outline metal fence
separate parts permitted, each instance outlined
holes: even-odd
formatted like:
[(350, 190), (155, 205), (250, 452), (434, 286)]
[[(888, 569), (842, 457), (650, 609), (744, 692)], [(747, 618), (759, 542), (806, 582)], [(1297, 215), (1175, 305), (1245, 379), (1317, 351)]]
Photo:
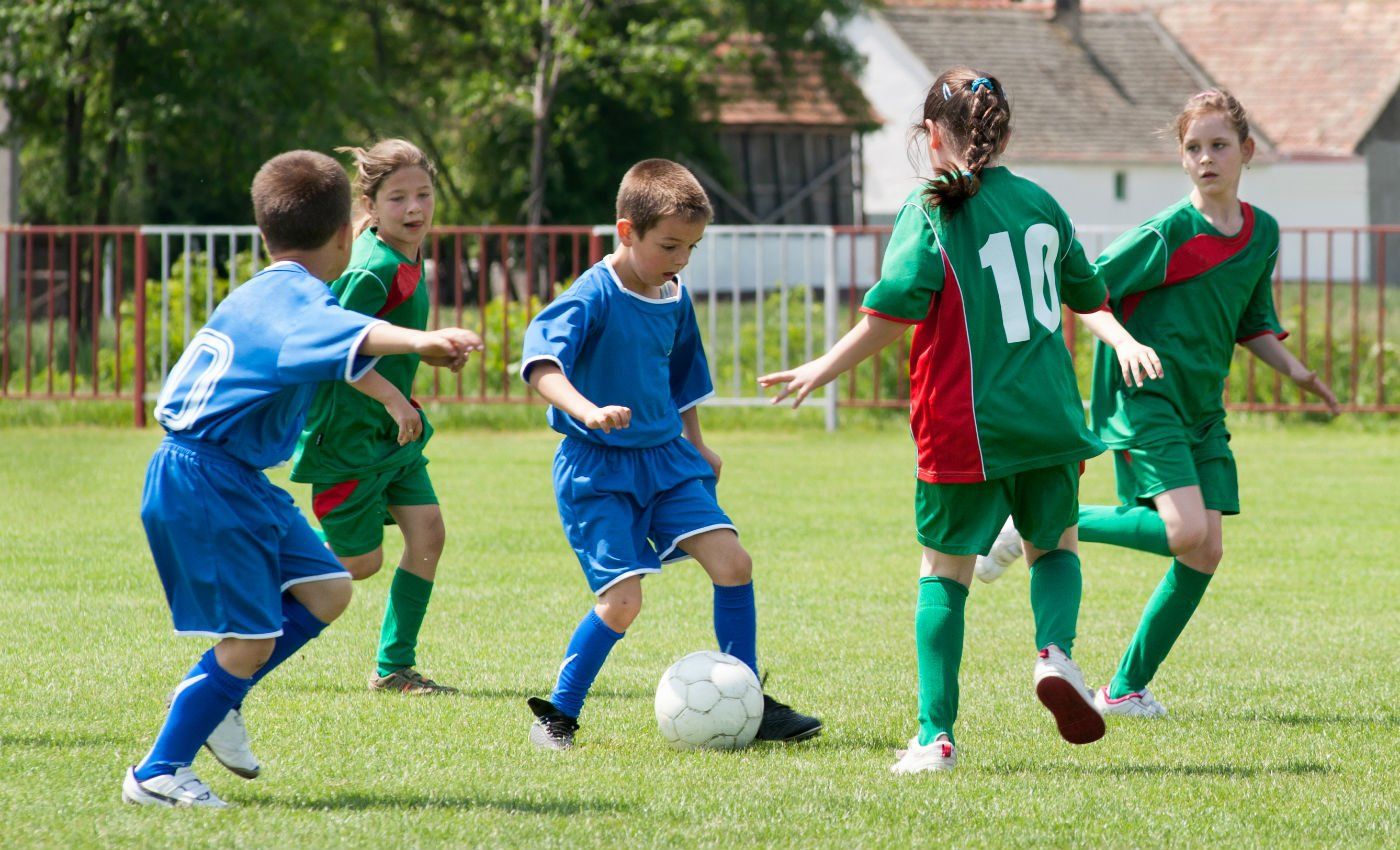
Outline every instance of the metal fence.
[[(254, 227), (32, 227), (0, 227), (0, 399), (90, 399), (131, 401), (138, 425), (178, 355), (220, 300), (269, 261)], [(766, 403), (755, 378), (804, 361), (824, 351), (859, 318), (860, 299), (878, 278), (889, 227), (711, 226), (682, 278), (692, 293), (717, 392), (708, 404), (746, 406)], [(424, 369), (415, 393), (420, 399), (456, 403), (540, 403), (540, 399), (518, 379), (521, 337), (531, 317), (611, 247), (612, 227), (437, 227), (424, 248), (432, 326), (458, 325), (479, 331), (488, 349), (460, 374)], [(1329, 382), (1350, 412), (1400, 412), (1400, 365), (1394, 340), (1400, 331), (1386, 303), (1386, 243), (1400, 227), (1285, 228), (1274, 287), (1278, 313), (1292, 333), (1286, 344)], [(908, 404), (907, 338), (814, 396), (833, 428), (840, 407), (900, 408)], [(1234, 410), (1293, 411), (1322, 409), (1239, 348), (1226, 399)], [(1092, 352), (1090, 337), (1068, 313), (1063, 328), (1085, 391)], [(1095, 256), (1121, 229), (1089, 226), (1078, 234), (1090, 257)]]

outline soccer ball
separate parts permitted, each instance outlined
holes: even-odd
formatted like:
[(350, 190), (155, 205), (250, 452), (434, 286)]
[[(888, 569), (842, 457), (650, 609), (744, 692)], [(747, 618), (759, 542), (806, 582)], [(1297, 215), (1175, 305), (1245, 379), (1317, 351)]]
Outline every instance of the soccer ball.
[(698, 651), (682, 658), (665, 671), (659, 683), (655, 700), (656, 717), (662, 736), (677, 749), (713, 748), (732, 749), (745, 747), (753, 740), (762, 719), (763, 701), (761, 685), (752, 670), (736, 657), (716, 651)]

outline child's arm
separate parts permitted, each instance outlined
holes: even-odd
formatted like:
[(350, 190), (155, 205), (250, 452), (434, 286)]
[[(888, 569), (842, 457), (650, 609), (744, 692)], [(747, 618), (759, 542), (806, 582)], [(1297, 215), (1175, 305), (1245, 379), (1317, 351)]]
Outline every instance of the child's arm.
[(770, 403), (775, 404), (793, 395), (793, 408), (798, 407), (810, 393), (879, 351), (903, 335), (909, 325), (875, 316), (867, 313), (830, 351), (820, 357), (792, 369), (762, 376), (757, 380), (761, 386), (768, 387), (780, 384), (784, 385)]
[(528, 381), (533, 389), (555, 407), (582, 422), (590, 429), (601, 429), (605, 434), (616, 428), (625, 428), (630, 425), (631, 409), (623, 406), (613, 405), (600, 407), (583, 396), (571, 383), (557, 364), (543, 360), (529, 365)]
[(722, 463), (720, 456), (705, 444), (702, 437), (699, 418), (699, 406), (694, 406), (681, 413), (683, 428), (683, 437), (695, 447), (713, 470), (717, 481), (719, 479)]
[(380, 402), (399, 427), (397, 443), (401, 446), (417, 439), (422, 433), (422, 418), (418, 411), (395, 386), (373, 369), (362, 377), (349, 383), (358, 391)]
[(444, 366), (456, 371), (461, 369), (471, 352), (483, 350), (484, 346), (479, 336), (474, 332), (458, 328), (449, 328), (432, 331), (418, 331), (385, 323), (380, 323), (373, 326), (366, 334), (359, 347), (358, 354), (368, 356), (416, 353), (429, 365)]
[(1141, 387), (1146, 379), (1161, 378), (1163, 374), (1160, 360), (1155, 350), (1136, 341), (1109, 310), (1079, 314), (1080, 321), (1099, 339), (1113, 349), (1117, 357), (1125, 383)]
[(1276, 371), (1286, 376), (1304, 391), (1319, 396), (1327, 406), (1332, 415), (1340, 414), (1340, 407), (1335, 395), (1328, 385), (1319, 378), (1315, 371), (1310, 370), (1290, 352), (1274, 334), (1266, 333), (1240, 342), (1257, 357)]

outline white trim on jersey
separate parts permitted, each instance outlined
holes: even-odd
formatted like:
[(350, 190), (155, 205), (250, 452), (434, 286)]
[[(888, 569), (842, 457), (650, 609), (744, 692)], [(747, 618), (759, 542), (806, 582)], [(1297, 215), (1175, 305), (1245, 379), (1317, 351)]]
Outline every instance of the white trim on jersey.
[(557, 356), (546, 354), (542, 354), (533, 356), (523, 361), (520, 368), (520, 378), (528, 383), (527, 372), (528, 368), (536, 362), (545, 361), (554, 362), (559, 368), (561, 373), (565, 371), (561, 360)]
[(347, 571), (342, 571), (302, 577), (287, 581), (281, 585), (281, 591), (285, 592), (291, 587), (302, 584), (321, 581), (343, 578), (353, 578), (352, 574)]
[(359, 349), (370, 331), (376, 326), (388, 323), (379, 319), (365, 326), (353, 342), (346, 362), (345, 381), (354, 382), (364, 377), (380, 360), (380, 356), (372, 356), (370, 362), (358, 371), (355, 370), (355, 362), (359, 354)]
[(692, 401), (683, 406), (678, 407), (678, 413), (683, 413), (700, 404), (712, 397), (716, 394), (716, 391), (712, 389), (711, 391)]
[(1164, 250), (1168, 253), (1164, 261), (1163, 277), (1158, 285), (1160, 286), (1165, 284), (1169, 264), (1170, 266), (1171, 253), (1169, 245), (1163, 234), (1157, 229), (1146, 224), (1140, 227), (1148, 230), (1158, 236), (1162, 243)]
[(263, 634), (245, 634), (229, 632), (220, 633), (198, 630), (181, 630), (174, 630), (175, 635), (183, 637), (199, 637), (215, 639), (233, 638), (247, 640), (264, 639), (280, 637), (283, 633), (281, 629)]
[(670, 557), (672, 552), (676, 550), (680, 543), (685, 540), (713, 530), (724, 529), (734, 530), (737, 535), (738, 531), (733, 524), (722, 523), (703, 527), (682, 533), (673, 539), (671, 543), (659, 556), (663, 564), (677, 562), (693, 557), (685, 552), (675, 557)]
[(600, 596), (605, 592), (618, 583), (632, 576), (658, 573), (662, 572), (660, 568), (638, 568), (624, 573), (616, 577), (595, 592), (595, 595)]
[[(612, 263), (613, 255), (604, 256), (602, 261), (614, 282), (620, 290), (633, 297), (644, 302), (657, 304), (668, 303), (673, 303), (680, 300), (683, 286), (679, 277), (673, 278), (676, 285), (676, 291), (674, 295), (657, 298), (651, 298), (630, 290), (623, 284)], [(664, 284), (661, 291), (665, 292)]]

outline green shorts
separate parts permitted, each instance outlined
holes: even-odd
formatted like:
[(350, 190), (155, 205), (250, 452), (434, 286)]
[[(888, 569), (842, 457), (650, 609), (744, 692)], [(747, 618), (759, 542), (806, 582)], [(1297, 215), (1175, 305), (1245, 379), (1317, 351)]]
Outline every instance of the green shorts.
[(1154, 497), (1166, 491), (1182, 487), (1197, 486), (1201, 489), (1204, 506), (1227, 515), (1239, 514), (1239, 496), (1236, 464), (1228, 444), (1229, 434), (1216, 434), (1198, 443), (1172, 442), (1145, 448), (1134, 448), (1113, 451), (1118, 493), (1122, 503), (1129, 506), (1141, 504), (1152, 505)]
[(1076, 462), (1026, 471), (984, 482), (944, 484), (917, 481), (915, 508), (919, 542), (926, 547), (950, 555), (988, 554), (1008, 516), (1012, 517), (1020, 535), (1041, 550), (1056, 549), (1064, 531), (1077, 524), (1079, 509), (1078, 493), (1080, 464)]
[(339, 556), (350, 557), (370, 552), (382, 546), (383, 526), (395, 524), (388, 510), (388, 506), (436, 505), (438, 501), (426, 468), (427, 459), (420, 456), (413, 463), (360, 479), (329, 484), (313, 483), (312, 496), (313, 509), (332, 551)]

